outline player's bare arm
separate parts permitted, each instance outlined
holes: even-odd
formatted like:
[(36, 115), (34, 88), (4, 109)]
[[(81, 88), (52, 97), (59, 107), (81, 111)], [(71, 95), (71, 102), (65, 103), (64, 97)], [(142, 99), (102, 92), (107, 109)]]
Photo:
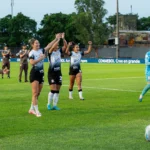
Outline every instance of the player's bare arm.
[(35, 65), (36, 64), (44, 59), (45, 59), (45, 54), (40, 54), (40, 55), (39, 59), (35, 60), (34, 59), (30, 59), (30, 63), (31, 65)]
[(72, 42), (69, 42), (66, 49), (66, 54), (70, 55), (70, 51), (69, 50), (72, 44)]
[(90, 41), (89, 40), (88, 45), (89, 43), (88, 50), (84, 51), (84, 54), (89, 54), (91, 52), (92, 48), (92, 41)]
[(61, 37), (61, 33), (60, 33), (56, 35), (56, 39), (57, 39), (49, 50), (49, 53), (52, 53), (57, 45), (58, 45)]
[(44, 49), (47, 51), (52, 47), (55, 42), (57, 42), (59, 35), (59, 33), (55, 35), (55, 39), (48, 44)]
[(63, 45), (62, 50), (64, 53), (67, 47), (67, 41), (65, 39), (65, 33), (62, 33)]

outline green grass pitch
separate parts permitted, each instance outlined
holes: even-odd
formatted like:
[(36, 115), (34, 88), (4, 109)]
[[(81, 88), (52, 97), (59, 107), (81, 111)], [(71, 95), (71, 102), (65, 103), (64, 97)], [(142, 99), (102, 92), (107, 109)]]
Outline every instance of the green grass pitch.
[(63, 81), (63, 85), (60, 92), (60, 98), (58, 106), (62, 109), (59, 111), (48, 111), (46, 107), (47, 103), (47, 97), (49, 90), (47, 79), (47, 73), (48, 63), (45, 63), (45, 81), (43, 89), (39, 99), (39, 109), (42, 113), (42, 117), (38, 118), (33, 115), (28, 114), (28, 110), (31, 102), (31, 88), (29, 83), (18, 83), (19, 63), (11, 63), (11, 78), (9, 79), (5, 78), (0, 80), (0, 150), (80, 150), (148, 150), (150, 146), (150, 143), (145, 141), (144, 134), (146, 126), (150, 124), (150, 95), (148, 92), (145, 96), (142, 103), (138, 102), (139, 95), (146, 83), (144, 73), (145, 65), (127, 64), (82, 64), (83, 78), (83, 95), (86, 101), (80, 101), (78, 97), (77, 89), (76, 85), (73, 94), (75, 100), (68, 100), (68, 87), (69, 81), (68, 70), (69, 64), (62, 64)]

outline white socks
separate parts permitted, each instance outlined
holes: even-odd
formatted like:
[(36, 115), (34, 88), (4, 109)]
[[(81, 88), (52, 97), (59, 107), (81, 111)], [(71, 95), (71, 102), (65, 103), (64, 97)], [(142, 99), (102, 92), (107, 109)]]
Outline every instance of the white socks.
[(39, 112), (38, 107), (38, 105), (34, 105), (35, 112), (38, 113)]
[(51, 91), (50, 93), (49, 91), (48, 98), (48, 105), (50, 105), (52, 103), (54, 95), (53, 91)]
[(58, 101), (59, 97), (59, 93), (55, 93), (53, 97), (53, 106), (57, 106)]
[(73, 99), (72, 95), (73, 91), (71, 90), (69, 90), (69, 99)]
[(82, 90), (77, 91), (79, 92), (79, 98), (82, 99), (83, 99), (82, 92)]
[(34, 110), (34, 106), (32, 102), (31, 105), (30, 110)]
[(58, 101), (59, 97), (59, 91), (54, 91), (52, 89), (50, 93), (49, 91), (48, 98), (48, 105), (50, 105), (53, 101), (53, 106), (57, 106)]

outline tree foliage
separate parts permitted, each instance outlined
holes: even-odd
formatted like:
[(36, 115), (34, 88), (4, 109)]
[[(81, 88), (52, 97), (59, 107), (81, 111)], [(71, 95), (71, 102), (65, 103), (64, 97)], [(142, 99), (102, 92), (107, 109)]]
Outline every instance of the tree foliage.
[(1, 44), (6, 43), (8, 42), (11, 35), (10, 30), (11, 32), (11, 15), (7, 15), (6, 17), (0, 19), (0, 42)]
[(104, 10), (104, 1), (102, 0), (76, 0), (75, 3), (75, 7), (77, 10), (77, 14), (75, 20), (76, 24), (75, 24), (78, 31), (77, 38), (85, 44), (86, 44), (88, 40), (92, 40), (95, 45), (98, 45), (103, 44), (107, 36), (108, 30), (107, 31), (107, 26), (103, 21), (104, 18), (107, 12), (105, 8)]
[(150, 31), (150, 16), (146, 18), (147, 17), (145, 17), (138, 19), (137, 28), (139, 30), (146, 30)]
[(41, 28), (38, 32), (39, 38), (42, 44), (42, 45), (46, 45), (49, 42), (54, 39), (55, 34), (58, 33), (65, 32), (66, 34), (66, 39), (69, 40), (76, 40), (73, 36), (73, 34), (76, 34), (76, 30), (74, 26), (74, 22), (73, 18), (75, 18), (72, 16), (75, 16), (75, 13), (69, 14), (70, 15), (64, 14), (60, 12), (61, 13), (49, 14), (51, 15), (46, 14), (41, 22)]
[(30, 17), (25, 16), (21, 13), (18, 13), (15, 17), (11, 18), (11, 15), (9, 15), (5, 17), (0, 19), (0, 43), (8, 43), (10, 47), (11, 46), (20, 46), (20, 45), (23, 41), (26, 42), (28, 41), (28, 39), (36, 35), (36, 28), (37, 22), (32, 19), (28, 18)]

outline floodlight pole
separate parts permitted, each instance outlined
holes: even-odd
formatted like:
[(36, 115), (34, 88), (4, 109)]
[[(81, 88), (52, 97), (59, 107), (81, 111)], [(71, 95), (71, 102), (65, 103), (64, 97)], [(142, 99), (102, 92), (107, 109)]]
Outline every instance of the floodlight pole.
[(14, 4), (14, 0), (11, 0), (11, 15), (13, 19), (13, 10)]
[(119, 57), (119, 4), (118, 0), (116, 0), (116, 59), (120, 58)]

